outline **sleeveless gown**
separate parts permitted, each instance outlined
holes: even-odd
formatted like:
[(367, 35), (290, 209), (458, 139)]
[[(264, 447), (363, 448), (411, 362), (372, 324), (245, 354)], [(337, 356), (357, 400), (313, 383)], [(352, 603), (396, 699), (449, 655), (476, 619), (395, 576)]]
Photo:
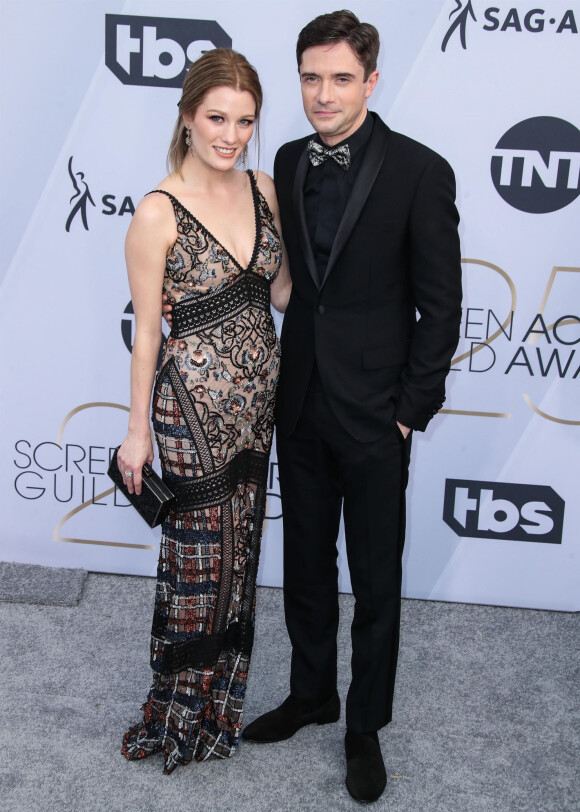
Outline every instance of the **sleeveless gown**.
[(188, 761), (230, 757), (238, 746), (254, 624), (255, 590), (261, 533), (265, 509), (268, 462), (272, 439), (274, 404), (280, 357), (279, 345), (270, 311), (270, 284), (277, 275), (281, 259), (281, 245), (271, 212), (252, 175), (248, 170), (254, 205), (256, 230), (253, 256), (245, 269), (175, 197), (158, 189), (172, 201), (179, 236), (167, 255), (163, 287), (173, 306), (173, 327), (165, 347), (153, 394), (152, 415), (164, 479), (177, 495), (176, 507), (163, 522), (151, 640), (153, 683), (146, 702), (142, 722), (125, 733), (122, 752), (129, 759), (140, 759), (162, 750), (167, 774)]

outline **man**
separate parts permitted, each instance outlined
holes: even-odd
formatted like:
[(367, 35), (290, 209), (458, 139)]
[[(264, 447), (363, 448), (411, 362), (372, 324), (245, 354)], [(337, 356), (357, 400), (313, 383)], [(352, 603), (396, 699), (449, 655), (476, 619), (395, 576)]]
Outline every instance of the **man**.
[(433, 151), (389, 129), (376, 114), (367, 112), (367, 101), (377, 84), (378, 31), (346, 10), (316, 17), (298, 35), (297, 56), (305, 113), (317, 134), (283, 145), (276, 157), (274, 175), (293, 286), (282, 329), (282, 363), (277, 402), (277, 435), (284, 532), (284, 592), (286, 621), (292, 645), (290, 695), (281, 706), (246, 726), (242, 737), (259, 743), (285, 740), (307, 724), (336, 722), (339, 717), (336, 638), (338, 625), (337, 537), (342, 508), (350, 575), (356, 603), (352, 631), (352, 679), (346, 702), (347, 788), (355, 800), (371, 802), (381, 796), (387, 779), (376, 732), (390, 721), (398, 647), (406, 488), (412, 429), (423, 431), (444, 401), (444, 382), (459, 335), (461, 278), (454, 177), (449, 165)]

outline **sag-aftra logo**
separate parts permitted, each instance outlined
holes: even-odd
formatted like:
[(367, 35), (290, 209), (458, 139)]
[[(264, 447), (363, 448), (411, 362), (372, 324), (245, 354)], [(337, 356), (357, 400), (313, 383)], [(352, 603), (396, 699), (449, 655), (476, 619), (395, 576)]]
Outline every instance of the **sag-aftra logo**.
[(65, 229), (68, 233), (75, 229), (89, 231), (91, 218), (88, 213), (96, 209), (98, 213), (109, 216), (113, 215), (122, 216), (126, 214), (133, 215), (135, 211), (135, 206), (130, 195), (110, 193), (97, 196), (100, 206), (95, 202), (88, 183), (86, 172), (79, 170), (74, 156), (70, 156), (67, 166), (73, 192), (69, 200), (69, 209), (65, 225)]
[(561, 3), (551, 3), (544, 8), (524, 8), (491, 6), (484, 8), (482, 3), (459, 0), (453, 0), (454, 6), (449, 15), (450, 23), (442, 41), (441, 50), (445, 52), (449, 44), (460, 45), (466, 51), (468, 44), (468, 30), (477, 27), (487, 32), (535, 35), (548, 34), (567, 35), (579, 33), (574, 9), (561, 9)]

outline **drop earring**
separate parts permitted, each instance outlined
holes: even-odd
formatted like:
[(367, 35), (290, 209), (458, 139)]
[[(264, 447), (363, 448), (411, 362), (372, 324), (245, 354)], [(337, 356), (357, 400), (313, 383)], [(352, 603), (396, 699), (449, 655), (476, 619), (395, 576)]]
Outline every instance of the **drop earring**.
[(247, 166), (246, 165), (248, 153), (248, 147), (249, 146), (245, 145), (241, 152), (242, 164), (244, 170), (246, 170)]
[(191, 133), (189, 128), (186, 128), (185, 131), (186, 135), (185, 139), (185, 143), (191, 156), (194, 157), (194, 155), (193, 151), (191, 147)]

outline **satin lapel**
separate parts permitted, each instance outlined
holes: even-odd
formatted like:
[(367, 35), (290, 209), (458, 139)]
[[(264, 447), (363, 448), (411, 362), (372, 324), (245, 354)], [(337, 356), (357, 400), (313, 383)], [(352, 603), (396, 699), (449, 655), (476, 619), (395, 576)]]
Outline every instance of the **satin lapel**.
[(324, 285), (335, 264), (337, 259), (350, 237), (383, 163), (388, 143), (389, 130), (380, 119), (375, 118), (375, 125), (364, 156), (363, 160), (342, 218), (333, 244), (326, 271), (321, 287)]
[(308, 156), (305, 149), (300, 157), (297, 167), (296, 172), (293, 191), (294, 207), (298, 220), (298, 232), (307, 267), (317, 288), (319, 287), (319, 280), (315, 261), (306, 221), (303, 190), (308, 168)]

